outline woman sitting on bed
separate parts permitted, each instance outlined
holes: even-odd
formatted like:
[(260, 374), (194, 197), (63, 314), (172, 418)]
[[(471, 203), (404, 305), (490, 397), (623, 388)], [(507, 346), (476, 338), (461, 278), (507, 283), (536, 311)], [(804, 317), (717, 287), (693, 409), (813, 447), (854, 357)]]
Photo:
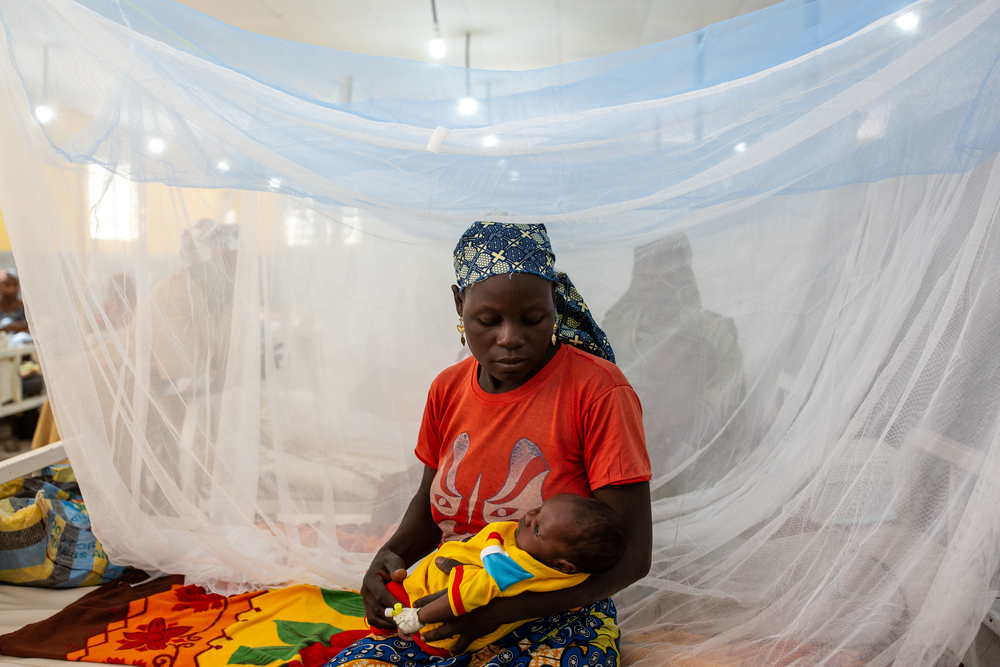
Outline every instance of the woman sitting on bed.
[[(459, 655), (475, 640), (508, 623), (546, 617), (542, 623), (525, 623), (503, 638), (477, 652), (479, 664), (527, 664), (532, 658), (544, 656), (547, 664), (619, 665), (615, 607), (608, 597), (644, 576), (649, 569), (651, 548), (650, 473), (638, 398), (614, 363), (611, 347), (568, 277), (554, 270), (554, 257), (544, 225), (477, 222), (465, 232), (454, 251), (458, 285), (453, 288), (463, 345), (467, 341), (473, 356), (443, 371), (431, 386), (415, 453), (425, 466), (422, 482), (393, 536), (375, 556), (364, 579), (362, 591), (370, 624), (388, 629), (395, 627), (382, 613), (398, 601), (386, 589), (387, 581), (403, 581), (407, 569), (443, 541), (467, 538), (490, 522), (516, 520), (555, 494), (570, 493), (597, 498), (611, 506), (624, 519), (628, 548), (617, 566), (570, 589), (498, 599), (422, 635), (427, 642), (458, 635), (452, 654)], [(413, 642), (370, 636), (345, 649), (330, 665), (438, 663), (469, 664), (470, 654), (451, 659), (427, 655)]]

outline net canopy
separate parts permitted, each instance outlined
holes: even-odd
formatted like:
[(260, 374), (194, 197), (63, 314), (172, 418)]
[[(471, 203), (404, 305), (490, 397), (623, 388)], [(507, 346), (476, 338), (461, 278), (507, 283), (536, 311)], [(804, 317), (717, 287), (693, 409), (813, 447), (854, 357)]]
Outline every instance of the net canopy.
[(965, 652), (1000, 585), (1000, 353), (1000, 0), (791, 0), (671, 41), (597, 59), (525, 73), (469, 70), (333, 51), (245, 33), (164, 0), (1, 0), (0, 198), (54, 410), (98, 534), (115, 563), (180, 573), (221, 593), (296, 581), (356, 589), (377, 545), (394, 527), (421, 478), (413, 450), (428, 386), (436, 374), (462, 357), (451, 293), (451, 249), (473, 219), (547, 223), (561, 270), (573, 276), (641, 399), (653, 473), (654, 552), (651, 574), (616, 596), (629, 663), (955, 665)]

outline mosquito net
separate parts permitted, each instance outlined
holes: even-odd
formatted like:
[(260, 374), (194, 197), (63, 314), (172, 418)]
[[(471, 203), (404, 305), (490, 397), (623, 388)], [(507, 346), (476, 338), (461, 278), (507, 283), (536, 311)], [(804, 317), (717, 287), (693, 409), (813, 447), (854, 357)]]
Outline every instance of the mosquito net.
[(547, 223), (560, 269), (570, 274), (614, 345), (618, 363), (640, 395), (653, 470), (654, 554), (650, 576), (617, 595), (626, 657), (633, 665), (702, 659), (790, 664), (957, 665), (997, 592), (1000, 504), (1000, 229), (1000, 2), (996, 0), (792, 0), (678, 39), (598, 59), (529, 72), (480, 71), (344, 53), (247, 34), (164, 0), (2, 0), (0, 198), (56, 418), (99, 534), (115, 563), (180, 573), (221, 593), (297, 581), (356, 589), (375, 548), (394, 527), (421, 477), (413, 450), (428, 386), (437, 373), (462, 357), (451, 293), (453, 244), (473, 219)]

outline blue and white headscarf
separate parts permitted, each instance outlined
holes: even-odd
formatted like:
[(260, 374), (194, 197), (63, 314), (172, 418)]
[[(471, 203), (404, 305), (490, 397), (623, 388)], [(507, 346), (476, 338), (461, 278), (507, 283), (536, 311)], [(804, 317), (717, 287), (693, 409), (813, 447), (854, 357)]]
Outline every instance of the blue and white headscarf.
[(534, 274), (556, 284), (555, 305), (558, 325), (557, 338), (586, 352), (614, 362), (614, 354), (607, 337), (597, 324), (582, 297), (566, 274), (554, 270), (555, 258), (545, 226), (541, 224), (520, 224), (483, 221), (474, 223), (461, 237), (454, 251), (455, 272), (459, 288), (463, 291), (469, 286), (493, 276), (520, 273)]

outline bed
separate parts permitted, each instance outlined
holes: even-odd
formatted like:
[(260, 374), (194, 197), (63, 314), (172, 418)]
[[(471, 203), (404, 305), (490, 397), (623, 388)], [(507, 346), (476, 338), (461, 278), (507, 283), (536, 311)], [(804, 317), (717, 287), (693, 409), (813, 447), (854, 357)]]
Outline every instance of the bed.
[[(47, 619), (93, 590), (93, 587), (62, 589), (53, 589), (21, 587), (0, 584), (0, 635), (14, 631), (27, 625)], [(985, 667), (1000, 666), (1000, 599), (998, 599), (987, 616), (970, 650), (970, 654), (964, 664)], [(0, 463), (0, 483), (31, 474), (45, 467), (66, 459), (66, 453), (62, 442), (57, 442)], [(35, 665), (39, 666), (65, 664), (69, 661), (34, 658), (11, 657), (0, 655), (0, 665)]]

